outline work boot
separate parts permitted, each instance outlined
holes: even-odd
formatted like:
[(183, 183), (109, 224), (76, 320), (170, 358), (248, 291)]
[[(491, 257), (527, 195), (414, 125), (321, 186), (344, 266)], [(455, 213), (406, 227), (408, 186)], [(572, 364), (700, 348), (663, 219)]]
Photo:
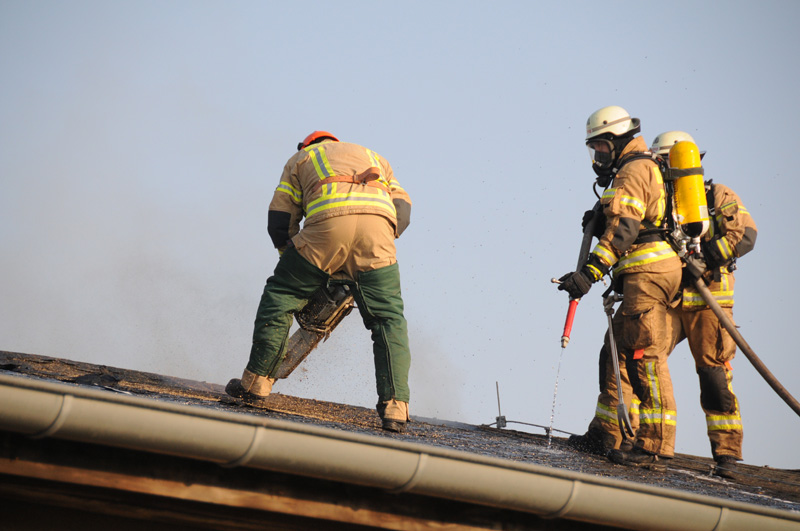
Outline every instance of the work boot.
[(595, 436), (593, 432), (589, 431), (583, 435), (571, 435), (567, 441), (567, 445), (572, 448), (581, 452), (593, 454), (605, 457), (611, 449), (611, 448), (605, 446), (602, 440)]
[(399, 433), (404, 433), (409, 416), (408, 411), (408, 403), (393, 399), (383, 402), (379, 402), (376, 407), (378, 413), (382, 420), (382, 429), (388, 431)]
[(730, 456), (724, 455), (722, 456), (718, 456), (714, 458), (716, 465), (713, 470), (713, 474), (720, 477), (732, 480), (736, 479), (737, 458)]
[(226, 386), (225, 391), (227, 395), (240, 399), (247, 404), (262, 407), (266, 405), (266, 400), (270, 393), (273, 385), (276, 379), (263, 376), (257, 375), (245, 369), (241, 379), (234, 378), (230, 380)]
[(667, 466), (665, 460), (657, 455), (646, 451), (638, 446), (629, 451), (625, 451), (618, 449), (613, 450), (608, 454), (611, 461), (617, 464), (628, 466), (643, 468), (655, 471), (666, 471)]
[(404, 422), (388, 419), (382, 419), (382, 430), (398, 433), (404, 433), (406, 426), (406, 422)]

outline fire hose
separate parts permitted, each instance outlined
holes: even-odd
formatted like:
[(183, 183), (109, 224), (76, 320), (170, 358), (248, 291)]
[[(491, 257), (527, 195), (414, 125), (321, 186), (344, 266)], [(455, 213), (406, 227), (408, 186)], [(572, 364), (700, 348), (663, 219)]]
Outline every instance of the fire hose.
[(771, 372), (751, 348), (744, 338), (739, 332), (733, 322), (723, 310), (701, 278), (696, 278), (694, 285), (703, 299), (716, 315), (723, 326), (728, 332), (741, 350), (759, 373), (780, 397), (800, 416), (800, 403), (791, 395)]
[[(599, 200), (594, 206), (592, 210), (594, 214), (587, 222), (584, 228), (582, 241), (577, 264), (576, 271), (580, 271), (587, 261), (591, 245), (595, 225), (598, 218), (597, 214), (601, 208)], [(561, 339), (561, 344), (563, 350), (569, 342), (575, 314), (580, 298), (574, 299), (570, 298), (568, 310), (564, 328)], [(552, 282), (557, 282), (554, 278)]]

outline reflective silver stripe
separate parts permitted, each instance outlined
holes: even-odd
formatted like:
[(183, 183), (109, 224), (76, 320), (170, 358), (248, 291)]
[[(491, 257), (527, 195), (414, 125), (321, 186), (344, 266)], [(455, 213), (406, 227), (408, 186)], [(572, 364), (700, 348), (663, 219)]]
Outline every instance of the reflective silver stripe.
[(723, 416), (706, 416), (707, 427), (709, 431), (732, 430), (742, 430), (743, 428), (742, 422), (739, 415), (727, 417)]
[(640, 411), (640, 422), (646, 424), (656, 424), (677, 425), (677, 414), (675, 411), (658, 409), (644, 409)]
[(622, 196), (620, 202), (621, 205), (625, 205), (629, 206), (633, 208), (642, 215), (645, 213), (645, 207), (643, 203), (636, 198), (631, 196)]
[(599, 130), (603, 129), (608, 128), (613, 125), (623, 122), (627, 120), (631, 120), (629, 115), (622, 118), (609, 122), (605, 122), (599, 126), (594, 128), (587, 128), (587, 133), (592, 133)]
[(616, 417), (616, 412), (604, 404), (598, 401), (595, 416), (601, 420), (605, 420), (613, 424), (617, 425), (618, 421)]
[(282, 181), (275, 190), (286, 193), (292, 197), (296, 203), (301, 202), (302, 198), (302, 193), (298, 191), (293, 187), (289, 183)]
[(305, 148), (311, 157), (315, 168), (320, 179), (321, 180), (325, 178), (333, 176), (333, 174), (322, 146), (317, 146), (315, 147)]
[(597, 244), (591, 252), (599, 257), (602, 262), (610, 266), (615, 264), (617, 260), (615, 256), (611, 252), (601, 245)]

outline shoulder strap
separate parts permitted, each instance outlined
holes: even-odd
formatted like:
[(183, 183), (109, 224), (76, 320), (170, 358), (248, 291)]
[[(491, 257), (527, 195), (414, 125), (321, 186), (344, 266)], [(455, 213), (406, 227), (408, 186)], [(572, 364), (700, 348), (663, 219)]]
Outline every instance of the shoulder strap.
[(622, 158), (619, 163), (617, 170), (618, 171), (625, 165), (633, 161), (643, 159), (647, 159), (651, 160), (658, 165), (655, 154), (651, 152), (632, 152)]
[(714, 197), (714, 184), (712, 179), (707, 180), (709, 181), (705, 181), (706, 189), (706, 194), (707, 204), (709, 215), (713, 223), (716, 213), (716, 209)]

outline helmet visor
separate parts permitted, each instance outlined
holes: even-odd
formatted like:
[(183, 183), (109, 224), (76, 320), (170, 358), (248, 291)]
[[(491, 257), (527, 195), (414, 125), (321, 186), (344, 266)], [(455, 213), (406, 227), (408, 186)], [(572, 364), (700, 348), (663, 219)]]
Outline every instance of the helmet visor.
[(614, 146), (612, 141), (605, 139), (593, 139), (586, 143), (592, 163), (599, 168), (611, 168), (614, 161)]

